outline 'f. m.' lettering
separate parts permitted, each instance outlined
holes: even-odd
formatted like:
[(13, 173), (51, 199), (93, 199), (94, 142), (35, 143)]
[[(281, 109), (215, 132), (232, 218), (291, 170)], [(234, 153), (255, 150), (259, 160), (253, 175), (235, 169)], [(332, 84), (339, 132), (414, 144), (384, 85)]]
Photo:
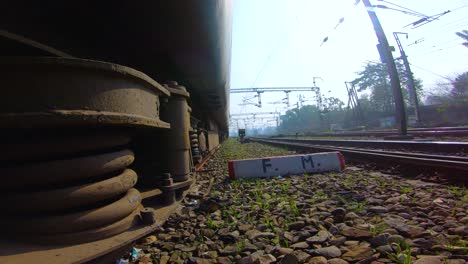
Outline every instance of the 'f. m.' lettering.
[(302, 158), (301, 156), (302, 164), (303, 169), (306, 169), (306, 163), (308, 163), (310, 162), (311, 169), (312, 168), (316, 167), (314, 165), (314, 163), (312, 157), (313, 156), (303, 156)]
[(270, 162), (271, 162), (271, 159), (262, 159), (263, 172), (266, 173), (267, 169), (267, 167), (271, 167), (272, 166)]

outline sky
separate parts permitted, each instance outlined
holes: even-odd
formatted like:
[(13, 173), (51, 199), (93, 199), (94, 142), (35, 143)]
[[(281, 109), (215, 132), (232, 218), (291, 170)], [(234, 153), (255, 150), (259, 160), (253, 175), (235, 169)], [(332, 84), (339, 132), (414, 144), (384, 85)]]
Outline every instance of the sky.
[[(351, 81), (356, 78), (367, 62), (376, 62), (380, 60), (376, 46), (378, 42), (371, 21), (362, 2), (356, 5), (354, 0), (234, 0), (231, 72), (231, 88), (274, 87), (313, 87), (313, 77), (321, 77), (316, 79), (316, 85), (320, 87), (323, 95), (337, 97), (347, 104), (347, 94), (344, 82)], [(464, 41), (454, 33), (468, 28), (468, 0), (395, 0), (383, 1), (371, 0), (371, 4), (381, 5), (402, 10), (407, 8), (429, 16), (452, 10), (438, 19), (417, 28), (403, 27), (421, 18), (397, 11), (385, 9), (375, 9), (390, 44), (397, 49), (393, 54), (396, 59), (400, 54), (392, 32), (408, 32), (408, 40), (401, 34), (400, 39), (416, 78), (422, 79), (426, 95), (435, 91), (438, 83), (450, 82), (445, 78), (451, 78), (468, 70), (468, 48), (460, 44)], [(262, 108), (251, 105), (241, 105), (244, 97), (254, 97), (254, 93), (230, 95), (230, 114), (242, 113), (286, 111), (286, 104), (271, 104), (285, 98), (285, 93), (265, 93), (261, 94)], [(316, 104), (312, 92), (290, 92), (290, 107), (295, 106), (300, 94), (308, 100), (303, 104)], [(267, 120), (256, 122), (256, 126), (264, 126)], [(324, 37), (328, 37), (328, 41), (322, 44)], [(257, 98), (253, 98), (249, 101), (257, 102)], [(338, 24), (340, 18), (344, 18), (343, 22)]]

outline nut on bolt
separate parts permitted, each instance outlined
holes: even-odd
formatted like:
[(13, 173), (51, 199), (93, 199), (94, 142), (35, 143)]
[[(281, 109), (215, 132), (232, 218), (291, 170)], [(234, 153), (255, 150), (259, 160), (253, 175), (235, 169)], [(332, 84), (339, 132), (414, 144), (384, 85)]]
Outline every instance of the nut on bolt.
[(155, 223), (156, 223), (156, 213), (154, 209), (153, 208), (145, 207), (145, 208), (141, 210), (140, 215), (141, 213), (142, 222), (146, 225), (151, 225)]
[(162, 179), (162, 185), (165, 186), (169, 186), (173, 184), (173, 180), (170, 173), (164, 173)]

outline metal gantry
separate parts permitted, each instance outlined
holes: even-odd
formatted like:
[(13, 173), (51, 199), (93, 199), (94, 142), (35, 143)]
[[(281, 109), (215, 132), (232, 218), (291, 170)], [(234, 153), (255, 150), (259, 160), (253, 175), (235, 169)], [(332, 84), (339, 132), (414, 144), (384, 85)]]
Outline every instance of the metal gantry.
[(262, 126), (264, 122), (276, 122), (276, 126), (280, 126), (279, 125), (280, 112), (254, 112), (250, 113), (238, 113), (230, 114), (230, 118), (231, 126), (234, 126), (238, 128), (240, 127), (239, 122), (242, 122), (244, 126), (256, 127), (257, 126)]
[[(290, 106), (289, 95), (290, 92), (295, 92), (299, 91), (306, 92), (315, 92), (317, 99), (318, 107), (321, 108), (321, 97), (320, 88), (316, 86), (315, 81), (317, 79), (322, 79), (319, 77), (313, 77), (313, 81), (314, 85), (313, 87), (267, 87), (245, 88), (234, 88), (230, 90), (230, 93), (256, 93), (255, 97), (249, 98), (243, 98), (243, 103), (239, 105), (253, 105), (261, 108), (262, 106), (261, 94), (267, 92), (284, 92), (286, 96), (283, 101), (288, 107)], [(250, 100), (257, 97), (258, 102), (256, 103)]]
[(355, 83), (351, 82), (345, 82), (345, 84), (348, 94), (348, 103), (347, 107), (348, 111), (352, 110), (353, 111), (356, 118), (360, 123), (361, 125), (365, 125), (365, 119), (364, 114), (360, 105), (360, 104), (355, 86)]

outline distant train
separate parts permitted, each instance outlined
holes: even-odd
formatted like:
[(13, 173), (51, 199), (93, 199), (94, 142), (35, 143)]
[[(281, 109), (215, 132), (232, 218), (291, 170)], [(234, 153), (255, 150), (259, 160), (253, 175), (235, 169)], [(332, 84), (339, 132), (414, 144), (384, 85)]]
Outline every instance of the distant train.
[(242, 144), (244, 141), (244, 139), (246, 135), (246, 130), (244, 129), (238, 129), (238, 134), (239, 140)]

